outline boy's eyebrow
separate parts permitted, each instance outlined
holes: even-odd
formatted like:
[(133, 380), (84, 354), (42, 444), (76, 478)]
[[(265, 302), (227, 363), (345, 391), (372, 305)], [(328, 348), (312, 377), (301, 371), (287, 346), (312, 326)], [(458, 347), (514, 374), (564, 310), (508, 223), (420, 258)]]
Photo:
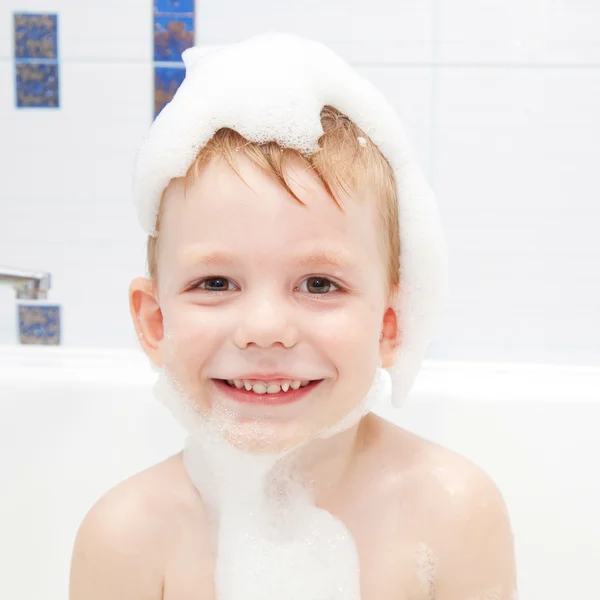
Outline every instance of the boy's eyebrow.
[(236, 261), (232, 255), (225, 251), (215, 250), (203, 251), (196, 248), (189, 248), (181, 251), (180, 258), (185, 267), (191, 267), (198, 264), (203, 264), (216, 266), (223, 265), (234, 265)]
[[(301, 267), (307, 267), (313, 265), (323, 265), (340, 269), (354, 270), (358, 268), (357, 263), (347, 251), (341, 249), (321, 247), (319, 250), (313, 250), (294, 259), (294, 264)], [(211, 266), (234, 266), (238, 261), (235, 256), (226, 251), (216, 249), (203, 251), (197, 248), (189, 248), (182, 251), (180, 257), (185, 266), (191, 267), (198, 264), (203, 264)]]
[(358, 268), (356, 262), (348, 252), (343, 250), (330, 248), (323, 248), (317, 251), (313, 251), (297, 258), (296, 264), (302, 267), (307, 267), (315, 264), (324, 265), (335, 268), (353, 270)]

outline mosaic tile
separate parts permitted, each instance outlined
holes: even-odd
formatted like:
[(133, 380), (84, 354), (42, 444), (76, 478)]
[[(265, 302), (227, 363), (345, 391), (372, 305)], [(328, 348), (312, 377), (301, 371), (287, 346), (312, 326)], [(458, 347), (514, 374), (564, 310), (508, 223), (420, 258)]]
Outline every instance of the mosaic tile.
[(14, 32), (15, 52), (14, 54), (16, 59), (57, 59), (58, 53), (57, 15), (43, 14), (14, 14)]
[(194, 0), (154, 0), (154, 10), (155, 14), (164, 13), (194, 13)]
[(172, 99), (183, 80), (185, 76), (185, 70), (182, 63), (181, 68), (173, 67), (166, 67), (154, 66), (154, 114), (155, 118), (169, 101)]
[(59, 101), (58, 65), (54, 64), (16, 63), (16, 98), (18, 107), (48, 107), (53, 108), (58, 107)]
[(176, 16), (162, 16), (158, 15), (154, 17), (154, 61), (169, 61), (180, 62), (182, 52), (188, 48), (194, 45), (194, 21), (193, 17)]
[(21, 344), (31, 344), (54, 345), (60, 344), (60, 306), (42, 306), (18, 305), (19, 321), (19, 340)]

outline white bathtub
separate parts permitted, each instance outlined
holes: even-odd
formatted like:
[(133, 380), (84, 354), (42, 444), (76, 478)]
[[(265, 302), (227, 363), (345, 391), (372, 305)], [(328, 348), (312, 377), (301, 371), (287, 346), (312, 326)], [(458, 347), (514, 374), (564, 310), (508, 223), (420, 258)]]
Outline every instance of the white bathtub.
[[(151, 395), (150, 387), (154, 377), (146, 359), (137, 351), (12, 347), (0, 347), (0, 476), (0, 598), (8, 600), (63, 600), (67, 597), (70, 556), (76, 530), (87, 510), (106, 490), (124, 478), (180, 450), (185, 434)], [(426, 361), (406, 405), (399, 410), (381, 406), (376, 412), (422, 435), (458, 451), (486, 469), (502, 490), (510, 511), (516, 542), (520, 600), (561, 600), (577, 598), (600, 598), (600, 582), (596, 575), (600, 559), (600, 474), (597, 463), (600, 457), (600, 369), (444, 363)]]

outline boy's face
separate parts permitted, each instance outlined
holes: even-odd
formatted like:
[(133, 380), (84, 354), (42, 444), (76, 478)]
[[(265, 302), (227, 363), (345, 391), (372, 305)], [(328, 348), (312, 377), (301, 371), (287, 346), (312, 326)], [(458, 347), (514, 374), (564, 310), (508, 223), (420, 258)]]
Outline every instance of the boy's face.
[[(316, 430), (337, 423), (361, 401), (369, 389), (379, 360), (390, 362), (384, 350), (395, 335), (395, 315), (390, 310), (386, 287), (387, 259), (383, 254), (381, 238), (384, 234), (373, 197), (357, 200), (342, 195), (343, 212), (337, 207), (315, 175), (298, 162), (291, 162), (285, 171), (288, 185), (306, 206), (299, 204), (287, 191), (242, 155), (235, 162), (244, 183), (222, 159), (215, 159), (184, 189), (183, 179), (173, 180), (166, 191), (161, 225), (155, 314), (148, 322), (143, 345), (155, 363), (164, 365), (169, 374), (192, 397), (203, 413), (227, 415), (226, 434), (254, 445), (267, 441), (281, 449), (311, 437)], [(322, 380), (295, 402), (273, 406), (233, 400), (218, 380), (244, 379), (273, 372), (302, 380)], [(327, 261), (326, 256), (342, 262), (337, 266)]]

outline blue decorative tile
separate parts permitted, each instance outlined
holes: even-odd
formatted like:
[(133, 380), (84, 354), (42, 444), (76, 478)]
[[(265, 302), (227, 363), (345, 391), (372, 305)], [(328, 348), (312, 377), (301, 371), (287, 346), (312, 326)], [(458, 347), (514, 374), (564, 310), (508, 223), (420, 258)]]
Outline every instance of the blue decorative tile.
[(185, 70), (182, 62), (180, 67), (154, 67), (154, 114), (155, 118), (169, 101), (172, 99), (185, 77)]
[(32, 62), (16, 64), (16, 86), (17, 106), (21, 108), (26, 107), (45, 107), (56, 108), (59, 104), (58, 64), (37, 64)]
[(162, 16), (158, 15), (154, 17), (154, 61), (169, 61), (180, 62), (182, 52), (188, 48), (194, 45), (194, 21), (193, 17), (183, 16)]
[(57, 59), (58, 53), (57, 15), (53, 14), (14, 14), (14, 27), (15, 59)]
[(55, 345), (60, 344), (60, 306), (54, 306), (46, 305), (42, 306), (28, 305), (18, 305), (19, 321), (19, 340), (21, 344), (32, 344)]
[(194, 13), (194, 0), (154, 0), (154, 14), (165, 13)]

